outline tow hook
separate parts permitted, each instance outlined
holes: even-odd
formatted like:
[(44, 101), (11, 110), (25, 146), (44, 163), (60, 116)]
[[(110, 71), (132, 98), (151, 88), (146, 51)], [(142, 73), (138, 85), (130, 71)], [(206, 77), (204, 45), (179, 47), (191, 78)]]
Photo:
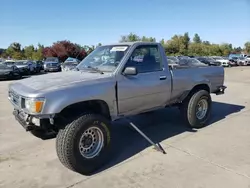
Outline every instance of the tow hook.
[(52, 117), (49, 118), (50, 124), (54, 125), (54, 118)]

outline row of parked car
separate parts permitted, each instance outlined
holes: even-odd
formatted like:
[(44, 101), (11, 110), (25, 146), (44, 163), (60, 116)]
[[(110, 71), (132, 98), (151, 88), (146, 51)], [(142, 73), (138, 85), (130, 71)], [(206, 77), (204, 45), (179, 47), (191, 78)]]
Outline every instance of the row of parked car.
[(0, 63), (0, 78), (4, 78), (11, 79), (20, 78), (23, 76), (28, 75), (32, 75), (38, 73), (42, 71), (47, 72), (55, 72), (66, 71), (74, 69), (79, 63), (80, 62), (78, 59), (69, 57), (65, 62), (61, 63), (57, 57), (48, 57), (43, 61), (23, 60), (2, 60)]
[[(74, 69), (80, 62), (78, 59), (69, 57), (62, 64), (57, 57), (48, 57), (43, 61), (21, 60), (13, 61), (15, 60), (6, 60), (0, 63), (0, 78), (20, 78), (25, 75), (30, 75), (38, 73), (42, 71), (47, 72), (53, 72), (68, 71)], [(250, 56), (242, 57), (233, 57), (229, 59), (228, 57), (210, 56), (211, 57), (205, 56), (167, 56), (169, 65), (193, 66), (199, 65), (218, 66), (228, 67), (237, 66), (243, 66), (250, 65)]]
[(226, 67), (239, 66), (243, 66), (250, 65), (250, 56), (242, 57), (233, 57), (229, 59), (228, 57), (212, 56), (171, 56), (167, 56), (169, 65), (170, 64), (176, 64), (184, 66), (190, 66), (200, 64), (205, 64), (209, 66), (221, 66)]
[(23, 60), (7, 60), (0, 62), (0, 78), (9, 78), (11, 79), (16, 78), (20, 78), (25, 75), (30, 75), (35, 74), (41, 72), (42, 69), (43, 71), (43, 62), (41, 61)]

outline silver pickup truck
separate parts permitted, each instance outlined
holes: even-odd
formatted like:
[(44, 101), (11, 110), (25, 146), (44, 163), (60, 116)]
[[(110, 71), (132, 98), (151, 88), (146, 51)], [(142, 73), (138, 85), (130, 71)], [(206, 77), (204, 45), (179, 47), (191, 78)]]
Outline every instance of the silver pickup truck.
[(42, 75), (15, 82), (9, 85), (9, 101), (13, 104), (14, 108), (13, 114), (18, 122), (28, 131), (40, 131), (44, 134), (52, 133), (56, 133), (56, 149), (59, 160), (68, 168), (82, 174), (90, 174), (103, 165), (110, 157), (110, 145), (112, 142), (112, 137), (110, 127), (111, 122), (121, 118), (128, 118), (131, 116), (171, 106), (178, 106), (185, 123), (193, 128), (200, 128), (206, 125), (208, 121), (211, 109), (211, 98), (210, 94), (223, 94), (226, 87), (224, 85), (224, 67), (219, 67), (207, 66), (201, 63), (191, 66), (179, 65), (169, 66), (164, 48), (158, 43), (133, 42), (135, 43), (123, 43), (101, 46), (97, 48), (90, 54), (72, 71)]

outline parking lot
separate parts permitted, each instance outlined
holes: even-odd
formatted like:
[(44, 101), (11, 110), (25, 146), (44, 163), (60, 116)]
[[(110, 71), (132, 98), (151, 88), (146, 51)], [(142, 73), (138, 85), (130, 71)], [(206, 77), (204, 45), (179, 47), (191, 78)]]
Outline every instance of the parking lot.
[(114, 145), (112, 159), (110, 163), (103, 169), (91, 176), (83, 176), (75, 173), (63, 167), (57, 158), (55, 148), (55, 139), (42, 140), (25, 131), (14, 119), (12, 115), (12, 107), (7, 98), (7, 86), (12, 81), (0, 81), (0, 187), (14, 188), (18, 187), (27, 188), (38, 188), (42, 187), (51, 188), (60, 188), (101, 187), (106, 188), (130, 187), (195, 188), (207, 187), (212, 188), (250, 188), (250, 97), (249, 93), (250, 87), (250, 67), (237, 67), (233, 68), (225, 68), (226, 83), (227, 88), (225, 95), (213, 96), (213, 110), (210, 125), (200, 130), (193, 130), (185, 127), (181, 121), (179, 111), (174, 108), (135, 117), (134, 122), (150, 137), (157, 142), (161, 142), (167, 153), (165, 155), (153, 149), (141, 136), (122, 121), (113, 124)]

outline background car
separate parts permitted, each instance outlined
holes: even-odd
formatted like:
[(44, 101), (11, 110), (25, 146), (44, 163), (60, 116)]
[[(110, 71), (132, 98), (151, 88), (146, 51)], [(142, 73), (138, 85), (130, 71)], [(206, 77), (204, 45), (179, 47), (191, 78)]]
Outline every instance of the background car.
[(199, 61), (198, 59), (194, 58), (181, 58), (183, 59), (179, 60), (179, 65), (181, 66), (185, 66), (194, 67), (199, 66), (203, 67), (204, 66), (209, 66)]
[(5, 64), (9, 66), (15, 65), (16, 62), (13, 60), (7, 60), (3, 62), (5, 63)]
[(41, 72), (42, 68), (43, 70), (42, 66), (43, 68), (42, 61), (33, 61), (34, 67), (35, 65), (35, 70), (37, 73)]
[(206, 57), (196, 57), (196, 59), (197, 59), (201, 62), (207, 65), (212, 66), (220, 66), (221, 64), (221, 63), (217, 61), (212, 58)]
[(67, 59), (66, 59), (64, 63), (62, 63), (61, 67), (62, 71), (67, 71), (75, 69), (75, 68), (80, 62), (81, 61), (75, 58), (69, 58)]
[(44, 71), (47, 72), (60, 72), (61, 70), (61, 66), (58, 58), (56, 57), (50, 57), (46, 58), (46, 59), (44, 63)]
[(229, 61), (232, 66), (238, 66), (237, 63), (238, 57), (232, 57), (228, 59), (230, 60)]
[(246, 58), (247, 64), (248, 65), (250, 65), (250, 56), (248, 55), (244, 58)]
[(248, 64), (247, 59), (243, 57), (239, 57), (237, 60), (237, 65), (240, 66), (246, 66)]
[(19, 60), (15, 62), (15, 64), (20, 71), (23, 75), (27, 75), (32, 74), (36, 72), (35, 66), (32, 61), (28, 60)]
[(5, 63), (0, 63), (0, 78), (3, 79), (18, 79), (22, 78), (21, 72), (19, 70), (15, 65), (9, 65)]
[(177, 57), (171, 56), (167, 56), (167, 60), (169, 61), (169, 64), (178, 64), (179, 63), (179, 59)]
[(177, 57), (179, 60), (184, 59), (191, 58), (188, 56), (177, 56)]
[(212, 56), (212, 58), (216, 61), (220, 62), (221, 64), (221, 66), (226, 67), (231, 67), (231, 66), (228, 59), (226, 59), (222, 57), (216, 56)]

